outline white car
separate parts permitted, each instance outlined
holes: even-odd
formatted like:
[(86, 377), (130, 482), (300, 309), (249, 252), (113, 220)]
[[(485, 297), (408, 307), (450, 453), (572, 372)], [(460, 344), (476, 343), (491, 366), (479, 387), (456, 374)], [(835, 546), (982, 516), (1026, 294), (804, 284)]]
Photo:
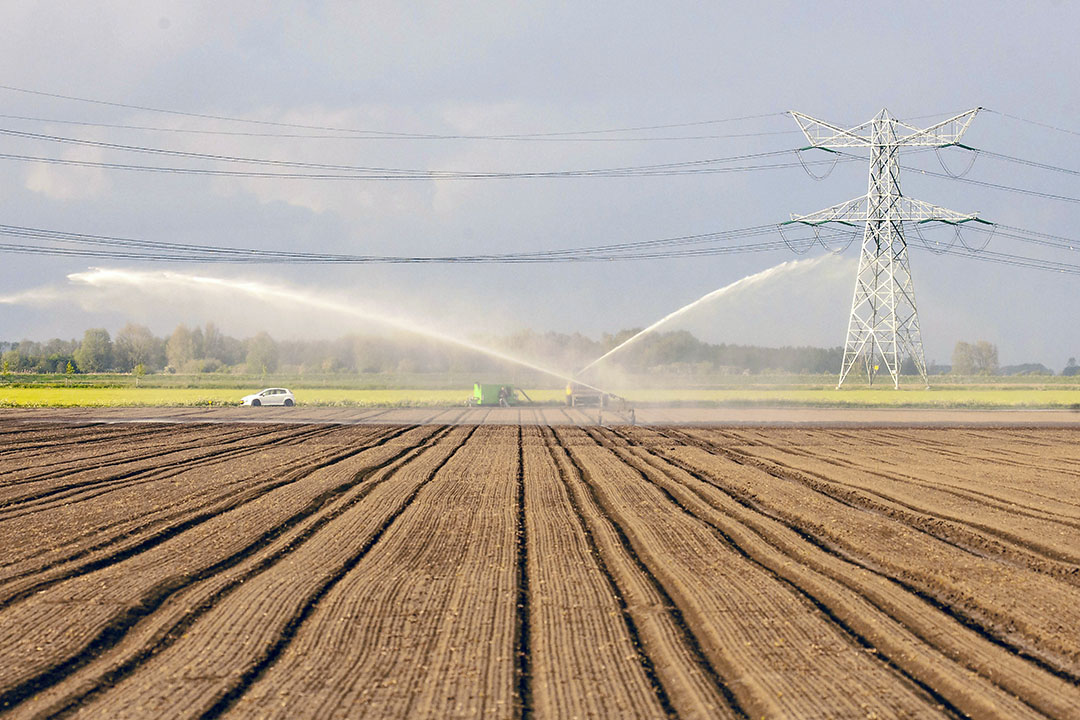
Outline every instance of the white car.
[(294, 394), (289, 390), (282, 388), (268, 388), (254, 394), (246, 396), (242, 398), (242, 405), (247, 406), (257, 406), (280, 405), (291, 407), (295, 404)]

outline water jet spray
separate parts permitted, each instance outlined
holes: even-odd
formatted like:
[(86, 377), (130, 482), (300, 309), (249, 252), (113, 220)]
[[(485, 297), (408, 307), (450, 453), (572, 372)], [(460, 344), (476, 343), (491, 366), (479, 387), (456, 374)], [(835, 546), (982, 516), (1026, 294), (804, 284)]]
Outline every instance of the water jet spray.
[(810, 268), (828, 258), (828, 255), (804, 260), (788, 261), (743, 278), (719, 289), (712, 291), (665, 316), (605, 353), (585, 366), (577, 373), (580, 376), (603, 361), (661, 327), (701, 305), (721, 297), (760, 283), (768, 279), (787, 274), (796, 270)]

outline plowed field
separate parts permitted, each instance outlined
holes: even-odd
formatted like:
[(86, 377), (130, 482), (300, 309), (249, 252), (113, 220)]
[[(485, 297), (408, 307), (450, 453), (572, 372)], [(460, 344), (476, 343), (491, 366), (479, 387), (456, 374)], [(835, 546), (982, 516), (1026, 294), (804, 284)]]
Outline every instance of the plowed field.
[(1080, 718), (1080, 429), (971, 427), (588, 427), (460, 422), (442, 411), (441, 424), (109, 424), (0, 421), (0, 716), (11, 717), (735, 718), (1037, 717)]

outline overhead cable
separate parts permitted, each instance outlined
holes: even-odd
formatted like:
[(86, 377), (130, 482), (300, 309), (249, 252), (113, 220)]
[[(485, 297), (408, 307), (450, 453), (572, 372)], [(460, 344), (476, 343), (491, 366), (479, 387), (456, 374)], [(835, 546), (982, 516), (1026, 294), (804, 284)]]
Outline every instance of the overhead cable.
[(1080, 136), (1080, 131), (1057, 126), (1043, 122), (1025, 118), (1012, 114), (987, 108), (983, 108), (984, 111), (1002, 116), (1014, 120), (1021, 122), (1071, 135)]
[[(42, 229), (15, 225), (0, 225), (0, 236), (53, 244), (0, 243), (0, 252), (152, 262), (199, 263), (320, 265), (335, 264), (511, 264), (566, 263), (652, 260), (716, 256), (781, 250), (786, 249), (801, 255), (819, 244), (833, 252), (825, 240), (846, 239), (848, 247), (858, 234), (847, 230), (824, 234), (818, 228), (813, 237), (788, 238), (779, 225), (763, 225), (718, 232), (594, 246), (514, 253), (431, 256), (391, 256), (287, 251), (175, 243)], [(963, 243), (963, 251), (953, 245), (934, 247), (914, 228), (928, 250), (938, 254), (982, 258), (990, 262), (1055, 272), (1080, 273), (1080, 264), (1024, 256), (985, 249), (994, 235), (1032, 241), (1061, 249), (1059, 242), (1070, 239), (1007, 226), (997, 226), (992, 230), (977, 229), (991, 235), (979, 249)], [(1080, 249), (1080, 243), (1074, 243), (1073, 249)], [(750, 238), (765, 238), (747, 243)]]
[[(793, 154), (793, 150), (773, 151), (736, 156), (651, 165), (571, 170), (509, 172), (483, 171), (428, 170), (340, 165), (219, 155), (133, 146), (126, 146), (90, 141), (75, 141), (75, 143), (142, 153), (237, 164), (304, 169), (324, 169), (329, 172), (273, 172), (107, 162), (0, 152), (0, 159), (113, 170), (230, 177), (324, 180), (381, 180), (499, 179), (572, 178), (599, 177), (610, 178), (718, 174), (790, 168), (832, 161), (769, 163), (723, 167), (714, 166), (742, 160), (754, 160)], [(8, 130), (0, 129), (0, 135), (11, 134)]]
[(582, 136), (562, 137), (573, 133), (538, 134), (534, 136), (424, 134), (415, 136), (379, 134), (375, 131), (361, 134), (340, 133), (330, 134), (324, 133), (236, 131), (96, 122), (12, 114), (0, 114), (0, 118), (21, 121), (112, 129), (207, 136), (289, 139), (307, 139), (361, 141), (405, 141), (476, 140), (582, 143), (640, 143), (658, 141), (674, 141), (735, 139), (800, 134), (797, 130), (768, 131), (733, 133), (719, 133), (704, 135), (609, 137), (596, 137), (589, 134), (615, 131), (581, 131)]
[[(318, 264), (501, 263), (571, 262), (688, 257), (777, 249), (792, 241), (774, 239), (737, 244), (731, 241), (774, 235), (777, 226), (766, 225), (719, 232), (585, 247), (501, 254), (431, 256), (388, 256), (323, 253), (198, 245), (51, 230), (13, 225), (0, 225), (0, 236), (56, 243), (62, 245), (31, 245), (24, 243), (6, 243), (0, 249), (12, 252), (171, 261), (200, 262)], [(795, 242), (816, 242), (802, 239)]]
[[(692, 127), (727, 123), (785, 115), (785, 112), (763, 113), (728, 118), (667, 124), (633, 126), (629, 127), (536, 133), (467, 135), (463, 134), (415, 133), (348, 128), (320, 125), (264, 120), (159, 108), (149, 106), (116, 102), (48, 92), (5, 85), (0, 85), (1, 90), (52, 98), (160, 114), (263, 126), (310, 130), (357, 135), (370, 135), (416, 139), (471, 139), (494, 140), (531, 140), (565, 136), (606, 134)], [(709, 139), (702, 138), (667, 138), (672, 139)]]
[[(1080, 203), (1080, 197), (1071, 196), (1017, 187), (966, 177), (948, 174), (901, 164), (899, 167), (904, 170), (926, 176), (947, 179), (955, 181), (998, 190), (1073, 203)], [(856, 154), (837, 150), (848, 159), (862, 159)]]

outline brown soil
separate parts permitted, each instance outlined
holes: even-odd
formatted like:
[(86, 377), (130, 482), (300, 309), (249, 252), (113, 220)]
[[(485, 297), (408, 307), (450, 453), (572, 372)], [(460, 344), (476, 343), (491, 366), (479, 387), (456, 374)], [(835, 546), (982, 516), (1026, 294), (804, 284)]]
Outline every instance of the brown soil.
[[(182, 424), (188, 423), (259, 424), (427, 424), (577, 425), (630, 424), (631, 416), (619, 407), (607, 408), (554, 406), (509, 408), (491, 407), (360, 408), (354, 407), (265, 407), (31, 408), (0, 408), (0, 420), (39, 424), (141, 423)], [(953, 409), (853, 408), (747, 407), (712, 408), (643, 407), (636, 410), (634, 419), (638, 425), (667, 426), (677, 425), (768, 426), (890, 426), (1061, 427), (1080, 427), (1080, 410), (975, 410)]]
[(0, 717), (683, 717), (1080, 717), (1080, 429), (1070, 427), (736, 426), (576, 427), (524, 409), (472, 424), (466, 409), (425, 412), (414, 424), (321, 423), (99, 423), (89, 418), (2, 417), (0, 427)]

